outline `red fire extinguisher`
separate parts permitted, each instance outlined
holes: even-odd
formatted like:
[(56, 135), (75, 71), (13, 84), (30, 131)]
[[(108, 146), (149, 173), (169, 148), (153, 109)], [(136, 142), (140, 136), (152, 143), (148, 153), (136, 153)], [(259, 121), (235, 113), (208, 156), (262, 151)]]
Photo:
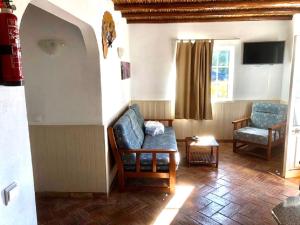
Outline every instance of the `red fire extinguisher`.
[(0, 1), (0, 61), (0, 82), (5, 85), (10, 86), (22, 86), (24, 78), (22, 73), (21, 56), (19, 33), (17, 18), (13, 13), (14, 7), (10, 4), (11, 0), (3, 0), (1, 4), (1, 0)]

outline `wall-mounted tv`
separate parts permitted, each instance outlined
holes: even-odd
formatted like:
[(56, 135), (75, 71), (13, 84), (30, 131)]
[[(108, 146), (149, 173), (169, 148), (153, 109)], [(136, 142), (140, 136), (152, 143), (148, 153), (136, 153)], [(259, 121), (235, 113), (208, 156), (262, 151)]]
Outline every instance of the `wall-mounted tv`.
[(285, 42), (283, 41), (279, 41), (275, 42), (248, 42), (244, 43), (243, 60), (243, 64), (279, 64), (283, 63), (284, 51)]

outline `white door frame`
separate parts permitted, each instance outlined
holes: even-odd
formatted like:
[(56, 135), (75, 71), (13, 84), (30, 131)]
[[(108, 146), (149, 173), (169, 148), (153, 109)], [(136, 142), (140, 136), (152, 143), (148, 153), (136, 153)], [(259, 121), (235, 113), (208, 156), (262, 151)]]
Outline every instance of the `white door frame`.
[(300, 168), (295, 170), (294, 166), (294, 162), (292, 167), (292, 164), (291, 159), (293, 156), (293, 160), (295, 160), (295, 145), (296, 143), (294, 142), (292, 134), (294, 115), (295, 94), (296, 90), (294, 90), (294, 80), (296, 72), (300, 72), (300, 68), (296, 68), (296, 60), (297, 58), (299, 62), (300, 56), (300, 51), (297, 52), (297, 46), (300, 45), (300, 35), (294, 35), (293, 44), (293, 54), (291, 71), (290, 86), (289, 97), (288, 114), (287, 119), (286, 136), (284, 156), (283, 171), (283, 177), (288, 178), (293, 177), (300, 176)]

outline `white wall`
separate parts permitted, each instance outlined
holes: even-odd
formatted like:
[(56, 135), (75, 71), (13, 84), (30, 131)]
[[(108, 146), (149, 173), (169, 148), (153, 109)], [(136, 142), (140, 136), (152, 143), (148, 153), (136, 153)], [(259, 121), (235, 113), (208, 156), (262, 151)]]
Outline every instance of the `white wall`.
[[(101, 61), (101, 72), (102, 94), (103, 124), (107, 125), (115, 118), (116, 114), (126, 106), (127, 106), (131, 99), (131, 94), (130, 89), (131, 79), (121, 80), (121, 61), (125, 61), (130, 62), (129, 45), (129, 41), (128, 26), (125, 19), (121, 18), (120, 12), (111, 12), (114, 17), (117, 37), (116, 38), (112, 45), (112, 48), (109, 48), (108, 57), (104, 60)], [(121, 60), (118, 56), (117, 50), (118, 46), (124, 48), (124, 54)]]
[[(26, 80), (25, 89), (28, 113), (29, 124), (100, 124), (100, 110), (101, 110), (99, 93), (100, 91), (100, 77), (94, 77), (92, 74), (86, 73), (86, 67), (91, 66), (87, 61), (87, 56), (86, 49), (82, 34), (78, 27), (32, 5), (30, 5), (27, 9), (22, 21), (20, 32), (23, 55), (23, 70)], [(39, 47), (38, 42), (45, 39), (52, 39), (64, 41), (64, 46), (59, 47), (57, 53), (53, 55), (49, 55)]]
[[(25, 101), (25, 92), (23, 87), (4, 87), (0, 86), (0, 152), (1, 156), (0, 163), (0, 184), (1, 198), (3, 188), (15, 181), (19, 184), (20, 190), (19, 196), (9, 207), (5, 207), (1, 200), (0, 205), (0, 224), (11, 225), (37, 225), (36, 218), (33, 180), (28, 129), (28, 125)], [(100, 68), (99, 63), (106, 63), (102, 56), (101, 35), (101, 23), (103, 14), (105, 10), (114, 11), (112, 2), (105, 0), (89, 0), (81, 1), (67, 0), (63, 1), (59, 0), (14, 0), (17, 9), (15, 13), (19, 19), (20, 22), (26, 8), (30, 2), (62, 18), (67, 21), (78, 25), (82, 32), (89, 30), (91, 28), (94, 32), (95, 37), (89, 33), (83, 33), (83, 39), (88, 40), (95, 38), (99, 44), (99, 48), (91, 48), (90, 42), (86, 42), (87, 56), (96, 66), (91, 68), (87, 68), (87, 74), (91, 74), (100, 76)], [(108, 103), (103, 103), (101, 95), (108, 96), (112, 93), (115, 93), (114, 100), (123, 99), (115, 104), (114, 110), (124, 107), (127, 100), (124, 95), (130, 96), (129, 85), (130, 81), (125, 82), (117, 80), (118, 86), (114, 79), (106, 79), (100, 87), (110, 85), (110, 88), (98, 93), (100, 105), (107, 107)], [(107, 164), (108, 147), (104, 147), (98, 151), (103, 151), (105, 156), (103, 159), (104, 169), (108, 175)], [(111, 117), (117, 113), (114, 111), (106, 111), (105, 115), (99, 115), (101, 123), (103, 118)], [(110, 76), (110, 68), (120, 66), (113, 63), (107, 70), (101, 70), (102, 76)], [(119, 26), (127, 26), (126, 21), (119, 16), (114, 15), (115, 20), (119, 21)], [(106, 136), (104, 135), (98, 138), (106, 141)], [(110, 179), (107, 175), (103, 178), (108, 182)], [(107, 186), (102, 189), (108, 191)], [(86, 27), (85, 24), (89, 24), (90, 28)], [(100, 54), (100, 60), (96, 57)], [(117, 50), (115, 45), (113, 51)], [(122, 87), (122, 90), (117, 88)]]
[[(125, 19), (121, 18), (120, 12), (113, 12), (116, 28), (117, 37), (112, 46), (109, 50), (107, 59), (101, 61), (102, 104), (102, 116), (104, 128), (104, 142), (106, 157), (105, 155), (106, 160), (107, 188), (106, 186), (107, 192), (110, 188), (110, 186), (116, 173), (116, 167), (112, 168), (112, 165), (109, 164), (110, 160), (109, 147), (107, 129), (114, 119), (129, 105), (131, 98), (131, 92), (130, 87), (132, 79), (121, 80), (121, 61), (131, 62), (130, 60), (129, 41), (129, 37), (128, 26)], [(124, 49), (124, 54), (121, 60), (118, 56), (117, 51), (118, 46)]]
[(289, 99), (290, 86), (291, 72), (292, 61), (293, 49), (293, 22), (291, 22), (291, 23), (287, 25), (289, 27), (287, 36), (284, 60), (284, 68), (283, 72), (282, 83), (281, 98), (282, 102), (287, 103), (288, 103)]
[[(192, 38), (199, 38), (228, 39), (238, 38), (241, 40), (235, 41), (236, 59), (235, 66), (233, 98), (236, 100), (281, 99), (281, 85), (283, 77), (284, 64), (270, 65), (242, 65), (242, 43), (254, 41), (280, 41), (289, 39), (291, 21), (260, 21), (258, 22), (235, 22), (213, 23), (162, 24), (154, 24), (150, 25), (140, 24), (133, 24), (129, 26), (130, 30), (130, 45), (132, 69), (132, 98), (140, 100), (161, 100), (172, 99), (176, 76), (174, 67), (175, 43), (174, 39), (179, 38), (185, 39)], [(286, 56), (285, 60), (289, 59)]]
[[(29, 138), (26, 114), (26, 108), (23, 87), (6, 87), (0, 86), (0, 191), (1, 195), (0, 204), (0, 225), (36, 225), (36, 220), (35, 201), (33, 180), (30, 149)], [(16, 198), (10, 202), (8, 206), (4, 205), (3, 189), (10, 185), (13, 181), (17, 183), (17, 188), (18, 194)]]
[[(0, 156), (0, 191), (1, 195), (0, 204), (0, 225), (36, 225), (37, 223), (35, 204), (34, 187), (29, 138), (24, 87), (8, 87), (0, 86)], [(19, 191), (18, 196), (7, 206), (4, 205), (3, 189), (14, 182), (17, 183)], [(22, 8), (26, 6), (26, 2), (17, 1), (16, 4)], [(22, 9), (16, 12), (16, 13), (19, 18), (19, 23), (23, 13)]]

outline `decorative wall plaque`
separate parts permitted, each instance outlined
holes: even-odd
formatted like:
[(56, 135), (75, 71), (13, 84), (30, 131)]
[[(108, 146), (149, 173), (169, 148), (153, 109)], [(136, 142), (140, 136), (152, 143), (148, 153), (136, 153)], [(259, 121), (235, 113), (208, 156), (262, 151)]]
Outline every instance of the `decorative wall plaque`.
[(104, 58), (106, 58), (108, 53), (108, 49), (113, 46), (112, 45), (112, 44), (116, 37), (115, 24), (113, 20), (113, 18), (110, 12), (106, 11), (103, 16), (102, 25), (102, 38), (103, 52)]
[(121, 78), (122, 80), (127, 79), (131, 78), (130, 77), (130, 63), (128, 62), (123, 62), (122, 60), (121, 65)]

